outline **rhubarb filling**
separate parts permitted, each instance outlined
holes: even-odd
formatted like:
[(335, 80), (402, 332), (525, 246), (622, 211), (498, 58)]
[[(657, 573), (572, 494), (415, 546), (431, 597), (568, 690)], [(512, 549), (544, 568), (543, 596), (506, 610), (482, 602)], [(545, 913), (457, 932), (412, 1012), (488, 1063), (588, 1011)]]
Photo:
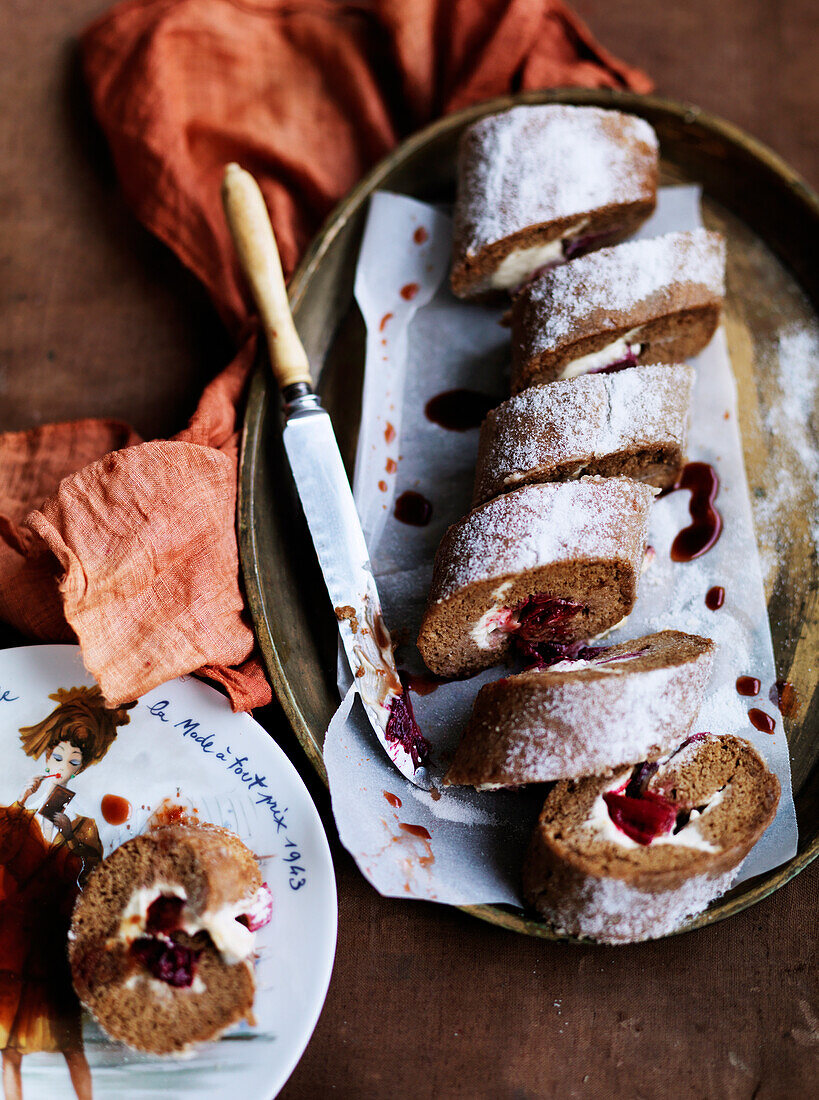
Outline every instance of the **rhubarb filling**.
[(428, 763), (430, 747), (420, 730), (414, 715), (414, 711), (408, 688), (405, 684), (401, 695), (395, 696), (390, 704), (388, 721), (385, 732), (386, 740), (400, 746), (411, 758), (415, 768)]
[(190, 988), (194, 983), (198, 959), (208, 942), (212, 943), (228, 964), (236, 964), (252, 955), (256, 931), (268, 923), (272, 915), (272, 896), (266, 884), (238, 903), (198, 915), (190, 910), (182, 886), (156, 883), (150, 888), (141, 888), (135, 891), (124, 911), (120, 926), (119, 939), (127, 944), (129, 954), (152, 978), (176, 988)]
[[(569, 625), (578, 614), (586, 610), (585, 606), (575, 601), (538, 592), (513, 607), (493, 608), (484, 615), (472, 631), (472, 638), (481, 649), (491, 649), (502, 635), (513, 635), (515, 648), (524, 659), (533, 663), (535, 667), (544, 667), (559, 660), (580, 656), (586, 648), (586, 641), (570, 642), (566, 639)], [(508, 582), (496, 590), (495, 597), (499, 598), (510, 586)]]
[[(635, 766), (627, 781), (618, 780), (618, 784), (598, 796), (589, 823), (607, 839), (621, 844), (630, 842), (643, 846), (654, 844), (676, 844), (708, 851), (716, 850), (714, 846), (704, 839), (697, 828), (697, 819), (722, 801), (724, 788), (716, 792), (707, 802), (695, 807), (687, 807), (648, 789), (648, 783), (660, 766), (660, 762), (644, 762)], [(687, 740), (672, 756), (682, 748), (705, 735), (697, 734)]]

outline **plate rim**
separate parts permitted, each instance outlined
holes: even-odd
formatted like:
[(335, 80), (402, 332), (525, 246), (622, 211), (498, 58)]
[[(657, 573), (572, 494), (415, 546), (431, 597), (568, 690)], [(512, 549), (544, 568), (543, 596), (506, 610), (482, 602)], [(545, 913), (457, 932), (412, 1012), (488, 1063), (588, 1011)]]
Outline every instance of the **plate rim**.
[[(302, 1027), (298, 1029), (298, 1039), (291, 1049), (291, 1055), (282, 1061), (278, 1072), (265, 1081), (263, 1094), (266, 1098), (277, 1096), (289, 1079), (300, 1061), (312, 1037), (324, 1007), (334, 968), (338, 941), (338, 893), (335, 874), (335, 867), (326, 830), (314, 801), (301, 775), (280, 744), (251, 714), (246, 713), (261, 739), (272, 752), (278, 766), (290, 774), (296, 788), (301, 790), (304, 798), (305, 813), (312, 822), (317, 842), (318, 866), (326, 879), (324, 885), (329, 903), (326, 922), (329, 932), (326, 943), (327, 957), (319, 972), (315, 998), (310, 1011), (305, 1016)], [(71, 651), (78, 655), (86, 675), (93, 681), (95, 677), (85, 668), (80, 645), (72, 643), (43, 643), (6, 647), (0, 650), (0, 663), (6, 653), (41, 653), (54, 650)], [(189, 674), (189, 678), (218, 696), (227, 704), (227, 699), (213, 684)], [(181, 678), (175, 677), (157, 688), (162, 690)], [(196, 1049), (204, 1049), (219, 1044), (217, 1039)], [(120, 1046), (116, 1041), (108, 1039), (113, 1049)], [(141, 1063), (127, 1063), (136, 1071)], [(155, 1063), (160, 1064), (163, 1057), (158, 1055)], [(127, 1098), (128, 1088), (120, 1093)], [(311, 955), (314, 959), (318, 952), (312, 951)], [(232, 717), (234, 711), (224, 717)]]
[[(329, 213), (287, 284), (291, 307), (295, 312), (319, 263), (351, 215), (389, 172), (436, 136), (480, 117), (521, 105), (564, 103), (663, 113), (683, 123), (696, 124), (764, 165), (790, 191), (794, 200), (803, 207), (804, 218), (819, 221), (819, 194), (774, 150), (735, 124), (690, 102), (614, 89), (562, 88), (505, 95), (486, 100), (439, 118), (406, 138), (377, 163)], [(255, 531), (255, 497), (253, 488), (260, 452), (258, 443), (272, 386), (268, 385), (264, 350), (260, 348), (248, 393), (240, 452), (237, 519), (240, 559), (245, 589), (259, 644), (275, 693), (301, 746), (325, 786), (329, 786), (323, 759), (290, 685), (270, 630), (261, 585), (260, 560)], [(724, 920), (765, 899), (788, 882), (819, 856), (819, 834), (778, 869), (765, 873), (765, 885), (750, 890), (696, 916), (668, 935), (680, 935)], [(588, 940), (559, 934), (547, 923), (527, 916), (524, 910), (509, 906), (487, 904), (455, 907), (476, 918), (513, 931), (554, 941), (588, 944)], [(774, 242), (764, 242), (775, 251)]]

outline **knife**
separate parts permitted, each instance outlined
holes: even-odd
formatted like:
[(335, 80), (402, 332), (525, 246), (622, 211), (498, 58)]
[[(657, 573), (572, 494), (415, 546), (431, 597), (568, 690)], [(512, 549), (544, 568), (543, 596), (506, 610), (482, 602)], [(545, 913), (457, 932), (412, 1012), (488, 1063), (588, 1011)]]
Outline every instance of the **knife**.
[(285, 421), (282, 439), (338, 624), (339, 632), (359, 696), (377, 738), (398, 770), (419, 788), (431, 789), (427, 766), (429, 747), (414, 719), (411, 702), (396, 670), (391, 639), (384, 620), (365, 540), (330, 418), (313, 389), (310, 366), (291, 314), (276, 242), (263, 196), (253, 176), (233, 162), (225, 168), (222, 189), (223, 205), (240, 263), (252, 291), (265, 332), (273, 374), (282, 395)]

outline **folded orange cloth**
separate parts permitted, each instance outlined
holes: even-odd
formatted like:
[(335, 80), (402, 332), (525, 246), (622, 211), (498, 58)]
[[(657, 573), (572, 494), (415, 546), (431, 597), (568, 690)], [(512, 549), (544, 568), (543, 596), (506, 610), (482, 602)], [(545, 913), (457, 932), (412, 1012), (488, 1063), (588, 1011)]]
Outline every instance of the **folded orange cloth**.
[(129, 701), (172, 677), (194, 670), (223, 684), (235, 709), (249, 709), (271, 698), (241, 594), (235, 530), (236, 466), (241, 400), (257, 342), (250, 301), (238, 271), (220, 206), (219, 185), (224, 164), (236, 159), (258, 178), (268, 203), (288, 274), (327, 213), (364, 172), (405, 135), (441, 114), (506, 91), (564, 85), (650, 89), (648, 77), (605, 52), (561, 0), (128, 0), (90, 26), (82, 41), (85, 69), (95, 111), (109, 141), (123, 190), (138, 216), (203, 281), (241, 350), (228, 368), (206, 389), (189, 426), (172, 440), (142, 443), (127, 426), (109, 421), (83, 421), (0, 435), (0, 617), (35, 639), (79, 641), (86, 664), (111, 704)]

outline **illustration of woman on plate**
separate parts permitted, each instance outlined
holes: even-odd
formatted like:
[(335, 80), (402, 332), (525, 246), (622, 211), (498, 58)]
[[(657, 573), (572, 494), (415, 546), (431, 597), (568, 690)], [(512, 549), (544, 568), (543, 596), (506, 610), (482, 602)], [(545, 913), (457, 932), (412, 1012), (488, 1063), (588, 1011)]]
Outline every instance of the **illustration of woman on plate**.
[(128, 723), (130, 705), (106, 709), (99, 687), (60, 689), (49, 697), (59, 704), (43, 722), (19, 730), (23, 751), (35, 760), (44, 757), (45, 771), (35, 776), (13, 805), (0, 808), (0, 1046), (3, 1056), (3, 1087), (6, 1100), (22, 1100), (22, 1056), (35, 1052), (61, 1052), (65, 1058), (75, 1094), (81, 1100), (92, 1100), (91, 1071), (82, 1046), (81, 1009), (73, 990), (67, 956), (67, 936), (73, 904), (87, 874), (102, 858), (102, 847), (94, 818), (71, 814), (70, 803), (76, 795), (69, 784), (76, 775), (102, 759), (117, 736), (118, 727)]

